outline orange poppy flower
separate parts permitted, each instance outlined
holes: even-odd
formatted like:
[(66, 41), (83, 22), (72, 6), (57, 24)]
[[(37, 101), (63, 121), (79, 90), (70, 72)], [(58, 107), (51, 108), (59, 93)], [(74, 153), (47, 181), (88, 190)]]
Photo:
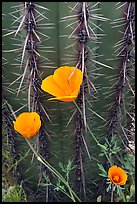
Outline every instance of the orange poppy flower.
[(36, 112), (23, 112), (25, 113), (21, 113), (16, 119), (16, 121), (13, 121), (14, 127), (15, 130), (23, 136), (23, 137), (28, 138), (35, 136), (36, 134), (39, 130), (41, 126), (41, 122), (40, 117)]
[(110, 181), (116, 185), (124, 185), (126, 183), (128, 175), (127, 177), (127, 175), (125, 171), (119, 167), (118, 168), (115, 164), (114, 166), (110, 167), (108, 172), (108, 176), (110, 180)]
[(66, 66), (62, 66), (54, 71), (54, 74), (47, 77), (42, 81), (41, 89), (50, 94), (56, 97), (52, 98), (48, 99), (50, 100), (58, 100), (66, 102), (71, 102), (75, 100), (77, 98), (81, 83), (82, 83), (82, 72), (78, 68)]

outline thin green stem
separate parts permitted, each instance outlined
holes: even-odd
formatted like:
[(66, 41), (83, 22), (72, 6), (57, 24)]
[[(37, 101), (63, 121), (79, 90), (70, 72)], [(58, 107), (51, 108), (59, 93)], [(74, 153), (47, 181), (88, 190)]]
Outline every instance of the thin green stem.
[(111, 196), (111, 202), (113, 202), (114, 190), (114, 185), (112, 183), (112, 187)]
[(29, 149), (23, 157), (20, 157), (22, 158), (17, 161), (17, 159), (15, 164), (14, 162), (13, 166), (12, 164), (8, 170), (9, 171), (14, 167), (18, 165), (20, 161), (21, 162), (24, 158), (25, 160), (25, 157), (27, 157), (29, 153), (30, 149)]
[(111, 166), (112, 166), (112, 162), (110, 154), (109, 157), (106, 152), (105, 155), (107, 159)]
[[(97, 145), (100, 144), (92, 132), (90, 128), (86, 122), (86, 126), (90, 133), (92, 137), (95, 141), (97, 144)], [(82, 111), (80, 109), (75, 101), (73, 101), (73, 102), (79, 111), (82, 117), (83, 117)]]
[(122, 198), (125, 203), (126, 201), (126, 200), (123, 192), (120, 187), (119, 185), (119, 190), (121, 197)]
[[(103, 147), (105, 146), (101, 145), (92, 132), (88, 124), (86, 122), (86, 126), (88, 130), (90, 133), (90, 134), (95, 141), (98, 146), (100, 146), (100, 148), (105, 148)], [(73, 102), (79, 111), (82, 117), (83, 117), (83, 116), (82, 112), (76, 102), (75, 101)], [(107, 158), (110, 163), (111, 167), (112, 165), (111, 157), (109, 154), (109, 156), (105, 153), (106, 158)]]
[(100, 144), (92, 132), (89, 126), (87, 125), (89, 124), (86, 124), (87, 128), (92, 136), (92, 137), (95, 141), (97, 144), (97, 145)]
[[(70, 195), (66, 192), (60, 188), (59, 189), (59, 190), (71, 199), (72, 199)], [(56, 187), (56, 186), (52, 184), (54, 187), (55, 189)]]
[(37, 158), (43, 165), (45, 165), (48, 169), (49, 167), (49, 170), (53, 172), (57, 177), (59, 177), (62, 182), (67, 186), (71, 196), (71, 199), (75, 202), (76, 202), (72, 193), (72, 190), (69, 185), (65, 180), (52, 166), (45, 160), (43, 161), (39, 155)]
[(70, 193), (71, 197), (71, 199), (75, 202), (76, 202), (74, 198), (74, 196), (76, 197), (79, 202), (81, 202), (81, 201), (75, 193), (71, 188), (66, 180), (62, 177), (60, 173), (53, 168), (47, 161), (40, 157), (42, 156), (38, 154), (35, 150), (27, 138), (26, 140), (29, 146), (35, 155), (38, 161), (39, 161), (44, 165), (52, 172), (55, 174), (53, 175), (56, 175), (67, 187)]

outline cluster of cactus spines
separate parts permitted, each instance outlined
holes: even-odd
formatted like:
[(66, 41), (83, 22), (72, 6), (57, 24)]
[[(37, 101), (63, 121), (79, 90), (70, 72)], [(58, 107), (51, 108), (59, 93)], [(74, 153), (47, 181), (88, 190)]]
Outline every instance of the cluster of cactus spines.
[(125, 102), (124, 101), (125, 89), (129, 86), (130, 91), (134, 94), (130, 84), (129, 83), (129, 77), (132, 77), (132, 73), (134, 68), (132, 67), (133, 65), (131, 62), (131, 53), (133, 50), (133, 37), (134, 33), (133, 28), (133, 19), (131, 18), (131, 14), (132, 16), (134, 15), (132, 5), (131, 1), (130, 3), (124, 4), (123, 8), (127, 7), (125, 8), (127, 9), (123, 9), (124, 16), (121, 21), (121, 19), (116, 19), (115, 21), (115, 25), (116, 23), (118, 24), (112, 27), (114, 27), (119, 26), (125, 24), (125, 28), (123, 32), (123, 39), (116, 43), (115, 47), (119, 47), (115, 50), (116, 58), (120, 60), (118, 73), (117, 76), (117, 81), (113, 87), (115, 94), (114, 92), (113, 104), (111, 104), (111, 111), (110, 118), (107, 125), (108, 125), (107, 137), (110, 139), (118, 134), (118, 122), (122, 116), (122, 114), (127, 114), (124, 111)]
[[(24, 89), (23, 84), (24, 79), (28, 77), (25, 76), (30, 72), (28, 76), (29, 83), (28, 83), (24, 85), (28, 88), (25, 89), (28, 90), (28, 111), (36, 111), (40, 114), (42, 123), (42, 127), (39, 132), (39, 149), (40, 153), (43, 157), (43, 158), (47, 159), (48, 155), (47, 150), (48, 152), (47, 143), (45, 137), (45, 133), (43, 130), (44, 122), (43, 122), (45, 117), (47, 117), (49, 121), (50, 119), (43, 106), (40, 99), (41, 98), (41, 94), (40, 85), (42, 80), (41, 79), (39, 73), (39, 64), (41, 55), (38, 52), (39, 43), (41, 42), (39, 35), (37, 33), (40, 23), (41, 20), (43, 20), (44, 16), (42, 13), (38, 12), (37, 8), (41, 8), (47, 11), (48, 9), (44, 7), (42, 7), (32, 2), (24, 2), (21, 9), (18, 9), (16, 12), (22, 11), (22, 13), (19, 18), (18, 18), (12, 14), (11, 15), (16, 19), (14, 22), (18, 21), (19, 25), (16, 30), (7, 34), (11, 34), (15, 33), (14, 37), (15, 36), (26, 30), (25, 36), (22, 49), (21, 59), (19, 67), (22, 69), (24, 68), (24, 69), (19, 87), (18, 86), (17, 96)], [(55, 197), (53, 191), (55, 190), (51, 187), (47, 187), (50, 189), (45, 189), (48, 194), (49, 194), (47, 197), (49, 201), (52, 201), (51, 197)], [(47, 167), (41, 167), (43, 172), (47, 171), (47, 173), (50, 180), (51, 174), (52, 173), (47, 170), (48, 169), (44, 169)], [(25, 55), (27, 59), (24, 67)], [(46, 198), (45, 194), (43, 197)], [(15, 82), (14, 80), (13, 85)], [(52, 193), (51, 191), (52, 188)], [(41, 34), (40, 32), (38, 31)]]
[[(87, 54), (86, 45), (88, 39), (88, 35), (89, 31), (87, 31), (88, 27), (87, 26), (88, 20), (88, 16), (87, 3), (85, 2), (80, 2), (82, 3), (78, 3), (70, 10), (73, 11), (71, 10), (77, 11), (71, 16), (65, 17), (62, 19), (68, 19), (73, 17), (77, 20), (72, 24), (77, 23), (78, 25), (69, 36), (75, 39), (76, 39), (75, 48), (74, 48), (77, 53), (77, 55), (75, 58), (75, 66), (81, 70), (83, 74), (83, 81), (82, 85), (80, 89), (80, 92), (76, 101), (77, 104), (82, 112), (85, 108), (84, 103), (85, 105), (84, 96), (84, 89), (85, 71), (86, 67), (85, 62), (87, 58)], [(79, 111), (80, 110), (78, 110), (74, 112), (75, 116), (75, 145), (75, 150), (74, 163), (75, 167), (74, 180), (73, 186), (74, 185), (77, 195), (81, 198), (84, 196), (82, 195), (86, 196), (85, 193), (86, 193), (85, 186), (84, 166), (83, 163), (83, 144), (85, 124), (83, 120), (83, 117)]]
[[(15, 138), (15, 132), (13, 128), (13, 127), (10, 116), (10, 112), (9, 108), (7, 104), (5, 104), (2, 111), (3, 123), (3, 125), (4, 123), (6, 127), (5, 128), (6, 132), (4, 133), (6, 133), (7, 141), (11, 149), (11, 153), (13, 157), (13, 164), (15, 164), (18, 158), (17, 159), (17, 154)], [(12, 167), (12, 171), (14, 172), (12, 172), (15, 178), (17, 177), (15, 175), (16, 173)]]
[[(27, 182), (24, 180), (23, 175), (23, 169), (21, 165), (19, 164), (17, 164), (19, 159), (18, 151), (17, 147), (16, 134), (13, 128), (12, 120), (11, 115), (11, 108), (7, 101), (5, 99), (5, 103), (2, 112), (3, 123), (5, 126), (5, 133), (9, 147), (10, 147), (10, 151), (12, 158), (13, 156), (13, 162), (12, 160), (13, 167), (11, 168), (12, 178), (14, 183), (11, 185), (17, 185), (19, 183), (21, 184), (27, 196), (32, 199), (33, 195), (33, 193)], [(3, 165), (4, 165), (6, 161), (3, 160)]]
[(134, 102), (135, 104), (135, 99), (131, 101), (131, 109), (127, 114), (127, 125), (125, 126), (126, 140), (127, 141), (125, 145), (126, 145), (126, 150), (132, 154), (134, 155), (135, 153), (135, 106)]
[[(39, 38), (37, 34), (37, 19), (35, 16), (35, 3), (29, 2), (24, 2), (27, 4), (28, 16), (25, 23), (26, 25), (26, 29), (28, 37), (26, 45), (26, 49), (28, 52), (28, 65), (30, 69), (30, 76), (29, 80), (30, 80), (29, 86), (29, 90), (31, 90), (31, 86), (33, 88), (33, 92), (32, 107), (33, 110), (38, 112), (41, 118), (42, 126), (39, 132), (39, 152), (45, 160), (48, 160), (48, 146), (47, 144), (45, 134), (46, 136), (46, 132), (44, 128), (44, 122), (45, 114), (41, 106), (42, 106), (40, 98), (41, 91), (40, 90), (41, 79), (38, 72), (39, 72), (39, 65), (40, 57), (41, 57), (38, 52), (38, 48), (37, 44), (39, 40)], [(55, 193), (53, 187), (51, 186), (47, 186), (45, 190), (40, 191), (40, 196), (44, 198), (45, 201), (51, 202), (57, 198), (54, 198)], [(41, 172), (45, 173), (49, 180), (52, 178), (52, 173), (42, 164), (40, 171)], [(46, 113), (46, 117), (49, 119), (48, 115)], [(29, 105), (29, 109), (30, 111), (30, 107)]]
[[(111, 144), (111, 140), (114, 136), (117, 141), (119, 138), (123, 138), (121, 143), (124, 147), (123, 149), (123, 153), (125, 153), (127, 149), (132, 149), (132, 147), (134, 152), (134, 132), (132, 134), (131, 129), (134, 131), (134, 107), (130, 99), (128, 102), (126, 94), (128, 92), (130, 92), (130, 97), (134, 98), (135, 95), (133, 86), (130, 83), (134, 77), (134, 5), (131, 1), (127, 3), (121, 4), (122, 5), (117, 4), (117, 9), (122, 8), (123, 13), (123, 17), (115, 20), (113, 23), (115, 25), (112, 27), (118, 27), (122, 26), (123, 30), (121, 31), (122, 33), (122, 39), (116, 43), (117, 44), (113, 47), (116, 47), (115, 55), (115, 59), (119, 60), (118, 69), (116, 79), (116, 83), (112, 86), (113, 92), (113, 101), (111, 104), (110, 111), (110, 115), (107, 124), (108, 130), (107, 128), (106, 136), (108, 140)], [(111, 165), (108, 160), (107, 163), (108, 167)], [(128, 120), (128, 124), (126, 126), (126, 124)], [(130, 112), (132, 112), (131, 114), (130, 116)], [(131, 100), (134, 101), (134, 99)], [(133, 139), (132, 136), (130, 136), (133, 135)]]
[(78, 197), (82, 198), (82, 195), (86, 196), (85, 181), (84, 171), (83, 158), (83, 146), (84, 130), (86, 125), (86, 121), (83, 120), (83, 118), (84, 115), (85, 117), (85, 98), (84, 100), (85, 89), (84, 85), (85, 81), (85, 71), (86, 65), (85, 63), (87, 58), (86, 55), (87, 55), (86, 44), (89, 37), (88, 24), (89, 13), (88, 12), (87, 3), (85, 2), (81, 2), (79, 6), (78, 11), (78, 22), (79, 26), (76, 31), (77, 39), (77, 46), (76, 44), (78, 51), (78, 62), (76, 66), (78, 68), (82, 71), (83, 75), (83, 81), (80, 90), (80, 92), (76, 101), (77, 104), (82, 112), (83, 112), (83, 116), (82, 116), (78, 109), (75, 117), (76, 121), (75, 136), (76, 144), (75, 163), (76, 167), (75, 172), (75, 184), (76, 193), (80, 196)]
[(127, 7), (126, 18), (126, 29), (124, 33), (126, 39), (125, 40), (125, 58), (127, 70), (127, 85), (130, 92), (131, 92), (132, 98), (129, 104), (129, 108), (130, 107), (127, 112), (128, 118), (128, 124), (126, 128), (127, 138), (127, 143), (126, 147), (130, 149), (133, 154), (135, 153), (135, 113), (135, 93), (133, 85), (129, 82), (133, 79), (134, 81), (135, 75), (135, 6), (134, 2), (129, 2)]
[[(71, 10), (71, 11), (75, 11), (74, 15), (68, 16), (63, 17), (63, 20), (67, 20), (73, 18), (77, 20), (67, 25), (71, 25), (69, 26), (76, 24), (76, 26), (72, 26), (73, 30), (69, 37), (75, 40), (73, 45), (76, 57), (73, 61), (75, 62), (75, 66), (81, 70), (83, 74), (83, 80), (78, 97), (76, 101), (77, 104), (82, 113), (82, 116), (78, 109), (75, 113), (75, 154), (75, 158), (74, 163), (76, 167), (74, 177), (75, 175), (74, 184), (76, 191), (80, 198), (86, 197), (86, 187), (85, 183), (87, 183), (85, 176), (85, 172), (86, 170), (84, 164), (84, 160), (85, 154), (87, 154), (90, 159), (90, 154), (88, 150), (88, 146), (86, 141), (85, 134), (87, 119), (87, 105), (86, 98), (87, 100), (86, 94), (88, 90), (89, 93), (93, 93), (97, 90), (91, 81), (90, 83), (89, 71), (90, 73), (94, 70), (88, 68), (88, 62), (92, 60), (94, 64), (99, 62), (94, 60), (92, 54), (97, 48), (94, 47), (89, 49), (88, 42), (98, 42), (98, 38), (101, 34), (96, 33), (95, 29), (103, 30), (98, 26), (94, 24), (94, 20), (106, 21), (107, 19), (94, 12), (98, 12), (98, 8), (96, 8), (100, 2), (90, 5), (86, 2), (75, 3)], [(90, 95), (91, 98), (94, 97)]]

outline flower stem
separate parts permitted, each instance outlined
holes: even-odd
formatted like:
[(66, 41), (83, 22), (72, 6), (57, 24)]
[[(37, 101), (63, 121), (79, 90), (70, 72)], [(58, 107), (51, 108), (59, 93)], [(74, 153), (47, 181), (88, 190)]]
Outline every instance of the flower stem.
[(65, 184), (65, 187), (66, 185), (70, 193), (71, 197), (71, 200), (72, 198), (73, 202), (77, 202), (76, 201), (74, 197), (75, 196), (80, 203), (81, 201), (79, 198), (71, 188), (66, 180), (62, 177), (60, 173), (53, 168), (47, 161), (40, 157), (42, 156), (38, 154), (35, 150), (32, 145), (27, 138), (26, 140), (29, 146), (35, 155), (38, 161), (39, 161), (44, 165), (55, 175)]
[[(92, 132), (90, 128), (86, 122), (86, 126), (90, 133), (92, 137), (95, 141), (97, 144), (98, 146), (100, 144)], [(73, 102), (79, 111), (81, 115), (82, 116), (83, 116), (82, 112), (75, 101), (73, 101)]]
[(121, 197), (122, 198), (125, 203), (126, 201), (126, 200), (123, 192), (120, 187), (119, 185), (119, 190)]
[(113, 192), (114, 188), (114, 185), (112, 183), (112, 187), (111, 196), (111, 202), (113, 202), (114, 190)]

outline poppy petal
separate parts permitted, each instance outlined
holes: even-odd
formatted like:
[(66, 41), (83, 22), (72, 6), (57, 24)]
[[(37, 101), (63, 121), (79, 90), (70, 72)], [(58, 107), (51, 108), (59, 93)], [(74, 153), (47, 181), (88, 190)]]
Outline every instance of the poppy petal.
[(58, 100), (66, 102), (70, 102), (74, 101), (77, 97), (78, 96), (60, 96), (62, 97), (51, 98), (47, 100)]
[[(55, 71), (53, 75), (53, 77), (55, 81), (59, 86), (59, 87), (65, 91), (66, 90), (67, 90), (71, 89), (71, 93), (80, 87), (80, 86), (82, 82), (82, 71), (75, 67), (63, 66), (61, 67), (56, 70)], [(70, 80), (69, 78), (70, 76)]]
[(71, 95), (72, 96), (78, 96), (79, 90), (79, 88), (75, 90)]
[(55, 81), (54, 82), (53, 75), (51, 75), (47, 77), (42, 81), (41, 89), (50, 94), (54, 96), (60, 96), (64, 95), (63, 89), (61, 89)]
[[(79, 91), (80, 86), (82, 83), (82, 73), (80, 69), (79, 71), (78, 67), (76, 70), (75, 68), (75, 72), (74, 69), (71, 73), (73, 73), (71, 76), (69, 81), (72, 91), (74, 91), (78, 89)], [(74, 71), (74, 74), (73, 72)]]

